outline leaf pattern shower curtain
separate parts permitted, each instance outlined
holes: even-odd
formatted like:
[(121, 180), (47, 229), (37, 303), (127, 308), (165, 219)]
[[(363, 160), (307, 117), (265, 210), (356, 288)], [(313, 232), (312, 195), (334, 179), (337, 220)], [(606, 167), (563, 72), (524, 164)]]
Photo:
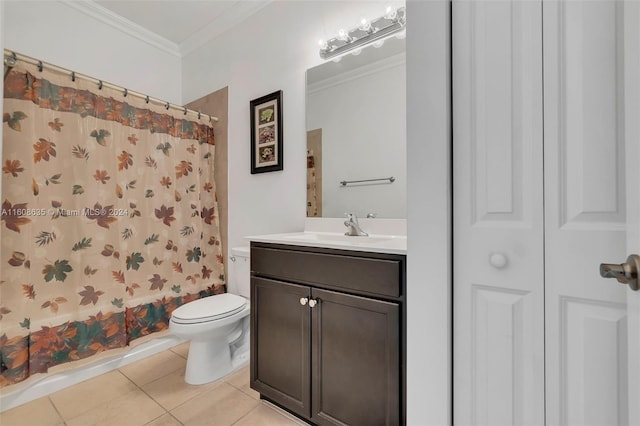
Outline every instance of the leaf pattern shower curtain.
[(124, 347), (135, 339), (167, 328), (171, 311), (185, 302), (225, 291), (213, 173), (214, 139), (212, 128), (179, 112), (172, 114), (161, 106), (155, 106), (84, 80), (71, 81), (69, 76), (19, 62), (5, 78), (3, 115), (2, 204), (0, 235), (0, 387), (19, 382), (33, 374), (44, 372), (55, 365), (86, 358), (108, 349)]

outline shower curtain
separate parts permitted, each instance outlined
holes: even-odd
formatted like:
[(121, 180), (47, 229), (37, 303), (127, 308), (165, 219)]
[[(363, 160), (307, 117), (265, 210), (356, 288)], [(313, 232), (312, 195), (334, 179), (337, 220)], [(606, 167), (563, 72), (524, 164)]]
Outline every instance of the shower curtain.
[(215, 146), (212, 128), (204, 122), (164, 108), (87, 81), (20, 62), (5, 76), (3, 113), (2, 204), (0, 239), (0, 387), (16, 383), (59, 364), (83, 359), (110, 349), (124, 347), (137, 338), (168, 328), (170, 313), (183, 303), (225, 291), (213, 168)]

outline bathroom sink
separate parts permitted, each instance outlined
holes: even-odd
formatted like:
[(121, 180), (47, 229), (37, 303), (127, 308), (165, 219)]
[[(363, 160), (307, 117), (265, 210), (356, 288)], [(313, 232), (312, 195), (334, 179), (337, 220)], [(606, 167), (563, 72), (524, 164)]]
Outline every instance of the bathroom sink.
[(343, 234), (331, 233), (314, 233), (304, 232), (306, 233), (292, 234), (282, 238), (288, 240), (318, 242), (333, 242), (343, 244), (354, 244), (358, 245), (365, 244), (374, 244), (389, 241), (394, 238), (391, 236), (348, 236)]
[(245, 237), (251, 241), (281, 244), (330, 248), (370, 252), (393, 253), (406, 254), (406, 236), (375, 234), (368, 236), (347, 236), (342, 233), (326, 232), (298, 232), (294, 233), (289, 233), (253, 236)]

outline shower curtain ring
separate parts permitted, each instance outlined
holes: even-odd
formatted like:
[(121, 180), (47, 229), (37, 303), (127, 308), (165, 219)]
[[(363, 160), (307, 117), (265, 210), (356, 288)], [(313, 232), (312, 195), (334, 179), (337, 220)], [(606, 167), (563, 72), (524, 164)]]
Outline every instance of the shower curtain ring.
[(147, 95), (145, 99), (145, 101), (148, 105), (149, 101), (149, 96)]
[(124, 92), (123, 96), (126, 97), (127, 97), (128, 93), (128, 89), (126, 88), (124, 88)]
[(43, 65), (42, 61), (38, 61), (38, 68), (39, 72), (42, 72), (43, 70)]
[(166, 110), (169, 110), (170, 106), (169, 102), (168, 101), (165, 105)]
[(187, 109), (185, 106), (184, 110), (184, 114), (186, 117), (187, 113)]
[(75, 71), (72, 71), (71, 76), (72, 82), (75, 82), (76, 78), (76, 76)]
[(199, 110), (198, 113), (198, 119), (201, 119), (201, 114)]
[(98, 89), (101, 90), (102, 90), (103, 86), (103, 84), (102, 80), (99, 80)]

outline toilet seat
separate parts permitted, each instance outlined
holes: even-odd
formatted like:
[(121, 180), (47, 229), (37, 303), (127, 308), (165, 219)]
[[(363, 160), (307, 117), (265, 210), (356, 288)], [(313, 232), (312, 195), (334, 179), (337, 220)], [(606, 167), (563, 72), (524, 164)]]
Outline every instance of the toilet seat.
[(229, 293), (225, 293), (220, 295), (211, 296), (187, 303), (174, 310), (171, 317), (171, 321), (177, 324), (194, 324), (214, 321), (231, 316), (238, 313), (244, 309), (247, 304), (247, 300), (244, 297)]

